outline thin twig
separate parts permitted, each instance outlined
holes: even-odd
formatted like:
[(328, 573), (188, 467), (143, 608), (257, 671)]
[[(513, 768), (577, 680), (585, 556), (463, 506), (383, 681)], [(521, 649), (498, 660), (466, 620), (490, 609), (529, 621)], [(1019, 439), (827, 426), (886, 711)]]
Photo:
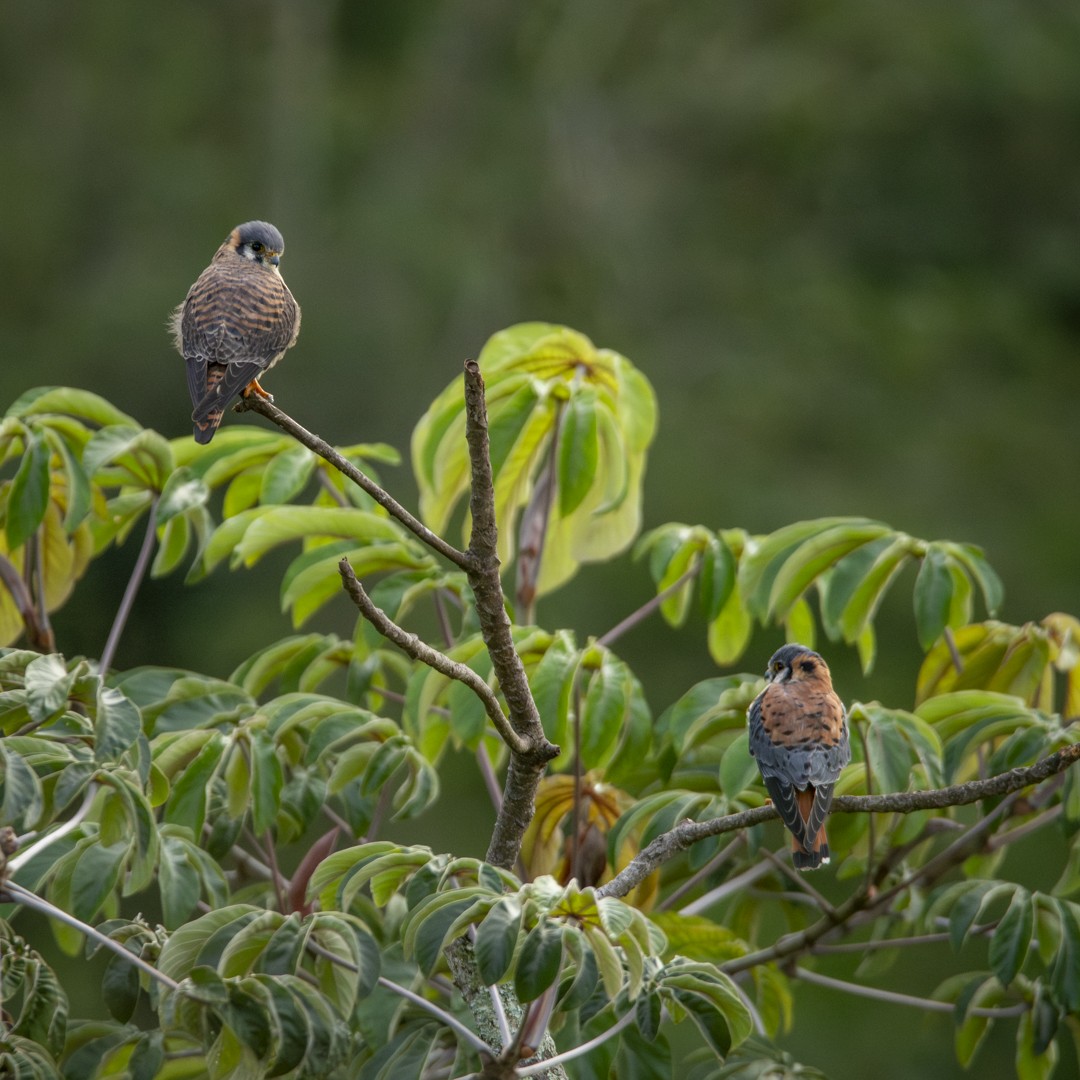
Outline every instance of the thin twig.
[(45, 561), (41, 553), (43, 531), (39, 529), (34, 532), (28, 540), (28, 550), (33, 550), (33, 572), (34, 588), (37, 604), (37, 621), (44, 644), (48, 645), (50, 652), (55, 650), (55, 635), (48, 616), (45, 574)]
[(597, 639), (597, 644), (608, 645), (645, 620), (659, 608), (667, 598), (674, 594), (686, 584), (700, 573), (703, 563), (700, 557), (697, 557), (683, 574), (672, 583)]
[[(926, 1011), (956, 1014), (955, 1004), (857, 984), (823, 975), (797, 965), (792, 973), (799, 979), (812, 984), (864, 998), (918, 1008)], [(1012, 1006), (998, 1008), (974, 1006), (968, 1009), (966, 1015), (993, 1018), (1013, 1018), (1023, 1014), (1029, 1010), (1029, 1006), (1023, 1002)]]
[(454, 643), (454, 639), (441, 589), (437, 589), (432, 594), (434, 607), (445, 647), (450, 648)]
[(346, 591), (364, 616), (377, 631), (404, 651), (407, 655), (449, 678), (462, 682), (472, 690), (480, 700), (497, 731), (511, 749), (520, 753), (529, 750), (529, 742), (516, 732), (503, 712), (494, 692), (484, 679), (469, 667), (454, 660), (423, 642), (420, 638), (397, 625), (372, 601), (357, 578), (347, 558), (342, 558), (338, 565)]
[(42, 628), (39, 624), (35, 604), (29, 587), (14, 565), (7, 557), (0, 555), (0, 580), (6, 587), (23, 623), (29, 645), (37, 651), (48, 653), (55, 651), (55, 641), (51, 635), (51, 628)]
[(136, 596), (148, 569), (156, 540), (157, 512), (158, 500), (156, 496), (150, 504), (146, 532), (136, 562), (113, 623), (100, 659), (100, 668), (103, 673), (107, 673), (111, 667), (124, 629), (133, 607)]
[(363, 490), (426, 545), (462, 569), (468, 570), (472, 564), (469, 556), (451, 545), (427, 527), (352, 463), (324, 440), (306, 429), (283, 411), (264, 399), (252, 394), (241, 399), (235, 408), (237, 412), (253, 411), (262, 415), (326, 461)]
[[(950, 934), (944, 932), (892, 938), (883, 938), (860, 942), (847, 942), (831, 944), (817, 944), (808, 951), (816, 955), (863, 953), (894, 948), (902, 948), (942, 943), (950, 940)], [(968, 933), (973, 934), (978, 933), (975, 928)]]
[(573, 688), (574, 706), (573, 738), (574, 742), (573, 778), (570, 848), (570, 876), (581, 881), (580, 850), (581, 842), (583, 773), (581, 756), (582, 752), (582, 698), (580, 682), (581, 666), (575, 671)]
[(723, 864), (731, 858), (735, 851), (746, 843), (746, 833), (739, 833), (736, 837), (717, 853), (702, 867), (659, 902), (656, 909), (660, 911), (677, 908), (678, 903), (684, 896), (695, 888), (699, 883), (719, 869)]
[[(754, 882), (772, 872), (772, 868), (768, 862), (763, 860), (708, 892), (680, 909), (680, 915), (694, 915), (704, 911), (734, 893), (741, 891)], [(599, 889), (597, 894), (606, 895), (603, 889)]]
[(1063, 814), (1063, 805), (1059, 803), (1036, 815), (1029, 820), (1011, 829), (989, 838), (986, 846), (991, 850), (996, 850), (1023, 838), (1040, 829)]
[(775, 853), (767, 849), (763, 849), (762, 853), (767, 860), (775, 865), (780, 872), (797, 886), (798, 890), (808, 898), (812, 904), (826, 914), (835, 914), (835, 910), (832, 904), (816, 889), (809, 882), (806, 875), (797, 871), (787, 862)]
[(14, 874), (38, 854), (78, 827), (86, 817), (90, 810), (100, 786), (93, 782), (87, 789), (81, 805), (72, 817), (55, 828), (33, 844), (7, 860), (7, 869)]
[(964, 669), (964, 664), (953, 633), (951, 627), (946, 625), (943, 632), (945, 641), (949, 652), (951, 661), (957, 674), (961, 674)]
[(569, 1050), (539, 1062), (517, 1067), (517, 1075), (522, 1076), (536, 1075), (556, 1066), (560, 1066), (567, 1062), (590, 1052), (597, 1047), (608, 1041), (631, 1023), (635, 1017), (635, 1011), (632, 1007), (613, 1025), (593, 1038)]
[(482, 739), (477, 746), (476, 755), (477, 763), (487, 791), (497, 814), (502, 804), (502, 791), (500, 787), (489, 755)]
[(181, 990), (180, 984), (151, 965), (116, 941), (101, 932), (94, 927), (80, 920), (14, 882), (6, 881), (3, 886), (2, 891), (19, 903), (38, 912), (74, 928), (106, 948), (112, 951), (172, 991)]

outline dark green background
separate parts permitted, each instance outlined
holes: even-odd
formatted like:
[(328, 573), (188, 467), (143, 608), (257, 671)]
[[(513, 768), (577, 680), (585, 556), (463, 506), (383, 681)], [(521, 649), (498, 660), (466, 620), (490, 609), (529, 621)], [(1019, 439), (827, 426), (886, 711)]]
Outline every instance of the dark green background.
[[(407, 452), (410, 429), (431, 399), (496, 329), (530, 318), (566, 323), (630, 357), (655, 383), (661, 423), (646, 479), (646, 526), (677, 520), (766, 531), (798, 518), (847, 513), (878, 517), (917, 536), (980, 542), (1005, 580), (1009, 622), (1079, 609), (1076, 478), (1080, 467), (1080, 7), (1069, 0), (730, 4), (706, 0), (569, 0), (517, 4), (499, 0), (214, 0), (171, 4), (38, 2), (6, 5), (0, 28), (0, 401), (34, 385), (60, 383), (93, 389), (169, 437), (189, 430), (182, 363), (166, 340), (164, 320), (234, 223), (265, 216), (287, 236), (284, 274), (305, 310), (301, 342), (268, 381), (283, 408), (333, 442), (387, 441)], [(145, 589), (117, 663), (178, 663), (224, 676), (257, 646), (288, 630), (276, 600), (283, 557), (255, 573), (216, 576), (190, 591), (176, 577)], [(867, 1059), (881, 1078), (952, 1075), (949, 1023), (804, 988), (791, 1048), (837, 1077), (866, 1075)], [(877, 672), (864, 681), (846, 649), (828, 650), (843, 695), (909, 706), (918, 656), (906, 576), (885, 608)], [(599, 634), (650, 595), (646, 570), (623, 563), (584, 571), (572, 587), (540, 603), (540, 622)], [(692, 682), (713, 674), (700, 623), (677, 635), (652, 622), (620, 642), (657, 713)], [(97, 565), (56, 625), (65, 652), (98, 654), (135, 553), (132, 542)], [(1013, 1074), (1005, 1039), (985, 1049), (976, 1067), (986, 1079)], [(779, 634), (758, 634), (744, 666), (761, 670)], [(410, 505), (415, 490), (407, 466), (383, 476)], [(344, 602), (317, 625), (349, 633), (353, 618)], [(934, 980), (912, 964), (910, 992), (927, 992)]]

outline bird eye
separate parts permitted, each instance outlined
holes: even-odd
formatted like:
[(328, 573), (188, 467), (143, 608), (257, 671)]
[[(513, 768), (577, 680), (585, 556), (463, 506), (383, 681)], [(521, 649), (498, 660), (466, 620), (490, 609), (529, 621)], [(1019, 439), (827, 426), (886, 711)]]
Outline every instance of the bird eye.
[(771, 665), (771, 670), (774, 672), (778, 672), (782, 670), (784, 666), (782, 662), (778, 661), (774, 661)]
[(263, 245), (259, 242), (255, 241), (251, 245), (252, 250), (257, 253), (263, 251)]

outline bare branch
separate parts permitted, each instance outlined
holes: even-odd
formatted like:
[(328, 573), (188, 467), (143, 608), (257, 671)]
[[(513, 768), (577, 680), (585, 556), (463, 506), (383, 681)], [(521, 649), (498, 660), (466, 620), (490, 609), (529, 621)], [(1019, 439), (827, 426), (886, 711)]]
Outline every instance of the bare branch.
[(41, 624), (30, 588), (19, 572), (6, 556), (0, 556), (0, 580), (7, 589), (14, 604), (23, 622), (29, 644), (35, 650), (44, 653), (51, 653), (55, 651), (55, 639), (51, 626), (47, 623)]
[[(1016, 768), (993, 777), (938, 789), (870, 796), (843, 796), (833, 800), (832, 813), (908, 813), (928, 809), (940, 809), (972, 803), (988, 797), (1006, 795), (1037, 783), (1063, 771), (1080, 758), (1080, 742), (1068, 746), (1040, 760), (1030, 767)], [(779, 817), (774, 806), (764, 806), (700, 822), (686, 820), (654, 840), (623, 870), (599, 890), (601, 896), (624, 896), (662, 864), (695, 843), (709, 837), (750, 827)]]
[(686, 571), (672, 583), (597, 639), (597, 644), (607, 646), (642, 622), (660, 607), (667, 598), (675, 593), (689, 581), (698, 576), (703, 564), (699, 557), (694, 559)]
[(347, 558), (339, 560), (339, 569), (346, 591), (364, 616), (382, 635), (402, 649), (409, 656), (448, 677), (461, 682), (470, 688), (482, 702), (489, 717), (509, 747), (520, 754), (530, 750), (529, 743), (515, 731), (504, 714), (492, 689), (475, 671), (429, 646), (418, 637), (400, 627), (375, 605), (357, 578)]
[(516, 863), (524, 833), (534, 815), (535, 793), (549, 761), (558, 755), (560, 749), (547, 741), (521, 660), (514, 645), (501, 582), (494, 491), (483, 380), (475, 360), (465, 362), (466, 435), (469, 449), (472, 484), (470, 503), (472, 527), (469, 550), (470, 563), (466, 568), (483, 637), (508, 708), (510, 726), (525, 742), (524, 750), (513, 747), (500, 808), (486, 857), (494, 866), (511, 867)]
[(9, 881), (4, 883), (0, 892), (7, 894), (7, 898), (74, 928), (104, 947), (110, 950), (169, 989), (174, 991), (181, 990), (180, 984), (130, 951), (123, 945), (102, 933), (96, 928), (80, 920), (14, 882)]
[[(837, 979), (800, 967), (795, 967), (793, 974), (803, 981), (859, 997), (918, 1008), (926, 1011), (956, 1014), (956, 1007), (953, 1003), (918, 997), (902, 993), (857, 984)], [(992, 1008), (975, 1006), (968, 1009), (966, 1015), (999, 1018), (1017, 1017), (1028, 1011), (1029, 1007), (1026, 1003), (1018, 1003), (1012, 1006)]]
[(133, 607), (136, 596), (148, 569), (156, 540), (157, 516), (157, 496), (150, 505), (145, 536), (129, 580), (99, 661), (102, 673), (107, 673), (111, 667), (124, 629)]
[(451, 545), (427, 527), (370, 478), (323, 439), (307, 430), (279, 408), (254, 394), (241, 399), (235, 407), (236, 412), (253, 411), (265, 417), (314, 453), (321, 457), (368, 494), (382, 507), (426, 545), (462, 569), (468, 570), (471, 564), (470, 556)]

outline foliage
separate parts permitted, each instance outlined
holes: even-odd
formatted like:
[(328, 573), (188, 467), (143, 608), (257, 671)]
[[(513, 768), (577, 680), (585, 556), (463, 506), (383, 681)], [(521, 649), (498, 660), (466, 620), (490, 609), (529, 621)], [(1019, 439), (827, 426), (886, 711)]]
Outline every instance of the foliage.
[[(699, 841), (622, 897), (604, 884), (676, 823), (750, 811), (766, 803), (747, 745), (744, 714), (762, 681), (741, 672), (705, 677), (654, 718), (642, 686), (608, 639), (579, 641), (573, 631), (515, 624), (512, 638), (546, 734), (563, 752), (541, 783), (516, 870), (381, 837), (389, 823), (439, 812), (441, 771), (451, 751), (474, 755), (483, 774), (508, 757), (482, 703), (463, 683), (401, 655), (361, 621), (352, 640), (314, 629), (262, 645), (226, 679), (164, 666), (117, 672), (39, 646), (53, 612), (100, 554), (145, 521), (157, 576), (185, 569), (189, 581), (255, 563), (280, 546), (295, 549), (279, 594), (298, 631), (340, 593), (339, 561), (346, 557), (390, 619), (409, 625), (437, 615), (448, 659), (468, 666), (501, 695), (466, 575), (445, 569), (402, 523), (302, 444), (249, 426), (226, 427), (209, 446), (162, 439), (90, 392), (49, 387), (22, 395), (0, 425), (4, 583), (0, 628), (8, 645), (25, 632), (39, 645), (0, 654), (0, 822), (23, 834), (24, 851), (8, 861), (10, 901), (47, 904), (53, 937), (66, 954), (111, 950), (102, 979), (103, 1014), (72, 1020), (59, 982), (9, 905), (3, 922), (1, 1069), (20, 1076), (459, 1076), (481, 1067), (480, 1014), (460, 965), (483, 987), (501, 987), (510, 1026), (530, 1051), (550, 1036), (573, 1076), (670, 1076), (669, 1026), (690, 1020), (700, 1045), (686, 1075), (819, 1075), (775, 1047), (790, 1027), (800, 964), (827, 966), (829, 942), (847, 936), (864, 950), (852, 994), (885, 977), (901, 949), (950, 941), (954, 972), (922, 996), (954, 1005), (956, 1058), (969, 1065), (992, 1024), (1014, 1025), (1020, 1076), (1048, 1077), (1080, 1012), (1080, 786), (1071, 769), (1022, 794), (906, 814), (835, 813), (829, 826), (839, 866), (819, 892), (765, 858), (778, 835), (767, 825)], [(972, 544), (921, 540), (865, 518), (799, 521), (767, 535), (667, 524), (639, 539), (665, 620), (680, 627), (697, 605), (714, 661), (728, 667), (744, 656), (756, 626), (785, 625), (790, 638), (854, 644), (868, 673), (876, 656), (874, 622), (883, 597), (911, 565), (914, 632), (925, 654), (911, 710), (855, 700), (849, 709), (854, 759), (837, 784), (838, 796), (936, 790), (1029, 765), (1077, 741), (1079, 621), (1061, 612), (1021, 626), (973, 619), (976, 593), (991, 617), (1002, 604), (1002, 584)], [(497, 334), (483, 351), (502, 556), (513, 552), (516, 519), (548, 484), (538, 592), (557, 588), (584, 563), (625, 549), (639, 530), (641, 480), (655, 421), (651, 387), (627, 361), (565, 328), (530, 323)], [(450, 387), (418, 423), (412, 453), (427, 523), (444, 530), (470, 481), (459, 386)], [(1011, 880), (1001, 868), (1007, 851), (1039, 834), (1068, 847), (1068, 862), (1053, 886)], [(341, 453), (365, 467), (397, 459), (387, 446), (348, 446)], [(822, 956), (787, 945), (803, 932)]]

